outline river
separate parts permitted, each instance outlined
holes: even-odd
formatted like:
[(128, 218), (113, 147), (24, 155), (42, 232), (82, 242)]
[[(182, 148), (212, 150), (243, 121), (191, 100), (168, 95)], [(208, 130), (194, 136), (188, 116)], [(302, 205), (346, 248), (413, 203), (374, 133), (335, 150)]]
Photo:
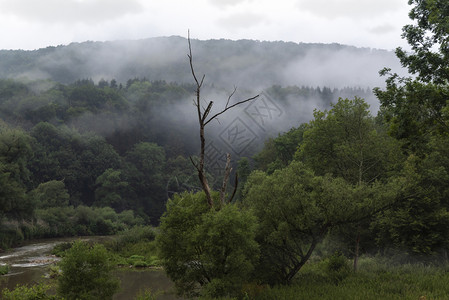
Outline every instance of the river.
[[(76, 238), (63, 238), (57, 239), (42, 240), (31, 242), (21, 247), (11, 249), (5, 252), (0, 254), (0, 265), (8, 264), (10, 267), (10, 272), (6, 275), (0, 277), (0, 291), (4, 288), (12, 289), (17, 285), (32, 284), (48, 280), (50, 266), (60, 259), (49, 254), (54, 246), (63, 242), (73, 241)], [(121, 285), (121, 290), (113, 296), (113, 300), (129, 300), (134, 298), (141, 290), (150, 289), (154, 292), (160, 291), (157, 299), (165, 300), (178, 299), (173, 292), (173, 283), (170, 281), (162, 270), (152, 269), (134, 270), (126, 268), (120, 268), (113, 273), (120, 279)], [(80, 239), (85, 240), (98, 240), (102, 237), (88, 237)]]

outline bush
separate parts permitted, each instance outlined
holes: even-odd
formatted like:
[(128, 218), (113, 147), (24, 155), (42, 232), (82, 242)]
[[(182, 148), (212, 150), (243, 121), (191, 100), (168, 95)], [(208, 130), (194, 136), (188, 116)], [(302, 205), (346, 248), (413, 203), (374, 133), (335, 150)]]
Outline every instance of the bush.
[(351, 271), (347, 258), (342, 254), (339, 252), (335, 252), (328, 260), (326, 268), (328, 276), (333, 282), (337, 284), (339, 283), (350, 275)]
[(113, 267), (109, 260), (109, 256), (107, 251), (102, 244), (98, 244), (91, 246), (80, 241), (75, 241), (71, 249), (67, 250), (65, 256), (60, 263), (62, 274), (58, 280), (59, 284), (58, 289), (59, 294), (68, 300), (83, 299), (112, 299), (113, 294), (119, 289), (119, 281), (111, 276), (111, 272)]
[(58, 257), (62, 257), (65, 255), (65, 251), (71, 248), (73, 244), (69, 242), (63, 242), (65, 243), (61, 243), (54, 246), (51, 252), (52, 255), (54, 255)]
[(127, 262), (128, 264), (138, 268), (148, 267), (150, 265), (145, 261), (145, 257), (138, 255), (131, 255), (127, 260)]
[(217, 204), (212, 208), (208, 206), (204, 193), (184, 193), (175, 196), (173, 200), (169, 200), (166, 212), (161, 220), (160, 231), (157, 238), (162, 264), (167, 274), (174, 282), (179, 294), (194, 296), (201, 294), (211, 297), (227, 296), (239, 293), (243, 284), (248, 281), (254, 265), (258, 258), (259, 250), (255, 240), (256, 220), (249, 210), (242, 210), (232, 204), (223, 205)]
[(0, 265), (0, 275), (4, 275), (8, 273), (9, 271), (9, 266), (7, 265)]

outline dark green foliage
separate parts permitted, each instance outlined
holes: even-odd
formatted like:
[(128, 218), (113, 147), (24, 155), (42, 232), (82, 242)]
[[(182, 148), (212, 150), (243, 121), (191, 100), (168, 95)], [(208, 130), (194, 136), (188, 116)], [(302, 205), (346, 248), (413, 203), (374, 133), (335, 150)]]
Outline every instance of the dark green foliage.
[(103, 245), (97, 244), (91, 246), (78, 240), (66, 253), (60, 264), (62, 275), (58, 279), (58, 294), (68, 300), (83, 299), (90, 299), (94, 300), (107, 299), (112, 299), (113, 294), (119, 289), (119, 281), (112, 276), (111, 272), (113, 268), (109, 259), (109, 255)]
[(67, 242), (62, 243), (58, 244), (52, 249), (51, 254), (56, 256), (58, 257), (62, 257), (65, 255), (65, 251), (69, 249), (73, 246), (73, 243)]
[[(167, 203), (167, 212), (164, 214), (157, 239), (163, 266), (167, 274), (174, 282), (179, 293), (192, 296), (200, 293), (212, 297), (234, 294), (239, 290), (242, 284), (248, 280), (258, 256), (258, 246), (254, 239), (256, 227), (255, 219), (249, 210), (240, 209), (235, 205), (225, 205), (218, 210), (210, 208), (206, 202), (204, 193), (184, 193), (176, 196)], [(213, 198), (218, 202), (216, 208), (220, 207), (216, 193)]]
[(118, 214), (111, 208), (107, 207), (101, 208), (82, 206), (75, 208), (70, 206), (66, 207), (55, 207), (44, 209), (37, 209), (35, 212), (36, 217), (40, 222), (30, 227), (30, 238), (59, 237), (81, 235), (103, 235), (114, 234), (125, 229), (130, 228), (136, 225), (142, 225), (144, 222), (142, 218), (138, 217), (131, 211), (124, 211)]
[(152, 241), (154, 240), (156, 235), (155, 231), (152, 227), (148, 226), (136, 226), (129, 229), (120, 233), (118, 237), (118, 243), (121, 244), (129, 244), (136, 243), (140, 241)]
[(0, 275), (4, 275), (8, 273), (10, 269), (9, 265), (0, 265)]
[(123, 181), (120, 169), (119, 170), (108, 169), (96, 179), (95, 200), (95, 205), (104, 207), (107, 206), (111, 207), (117, 210), (123, 210), (127, 208), (126, 201), (122, 198), (126, 197), (127, 189), (130, 183)]
[(335, 227), (354, 223), (371, 215), (379, 209), (391, 203), (397, 195), (400, 185), (394, 181), (386, 185), (378, 183), (370, 185), (353, 185), (340, 178), (334, 178), (330, 176), (317, 176), (302, 163), (294, 161), (287, 167), (276, 171), (271, 175), (258, 171), (253, 172), (247, 182), (244, 204), (253, 211), (258, 218), (259, 224), (257, 238), (261, 248), (261, 260), (258, 266), (257, 273), (260, 280), (272, 284), (292, 282), (293, 278), (297, 274), (310, 258), (315, 248), (322, 240), (329, 230)]
[(388, 76), (386, 90), (377, 89), (376, 93), (381, 103), (382, 116), (388, 122), (390, 134), (402, 142), (403, 152), (409, 156), (403, 171), (409, 175), (410, 183), (403, 198), (392, 209), (379, 214), (372, 228), (377, 231), (379, 243), (389, 252), (405, 251), (410, 257), (444, 254), (447, 250), (449, 233), (447, 229), (449, 220), (447, 195), (449, 190), (447, 183), (449, 166), (447, 161), (448, 129), (448, 105), (447, 101), (449, 93), (447, 82), (449, 75), (447, 61), (449, 54), (447, 45), (449, 36), (448, 23), (449, 7), (446, 0), (428, 0), (422, 1), (410, 0), (409, 4), (413, 5), (409, 15), (415, 24), (403, 26), (403, 36), (411, 47), (411, 53), (398, 48), (396, 53), (403, 66), (416, 76), (402, 78), (386, 69), (381, 73)]
[(374, 118), (370, 115), (369, 106), (364, 100), (357, 97), (353, 99), (339, 99), (337, 103), (333, 105), (331, 111), (315, 111), (314, 118), (306, 127), (301, 145), (298, 152), (297, 158), (302, 160), (318, 175), (332, 174), (337, 177), (341, 177), (354, 184), (358, 184), (362, 182), (368, 183), (378, 180), (385, 180), (396, 171), (400, 170), (401, 155), (399, 145), (393, 138), (389, 137), (382, 127), (376, 124)]
[(27, 185), (30, 183), (30, 173), (27, 167), (28, 162), (32, 155), (30, 143), (31, 138), (28, 134), (21, 130), (17, 129), (10, 129), (0, 124), (0, 218), (7, 217), (18, 219), (28, 218), (31, 214), (33, 208), (32, 204), (25, 195)]
[(62, 207), (63, 207), (68, 205), (69, 195), (65, 187), (64, 182), (60, 181), (53, 180), (48, 182), (42, 183), (35, 189), (29, 193), (28, 197), (30, 197), (32, 202), (36, 203), (36, 208)]
[(328, 259), (326, 267), (327, 274), (332, 281), (337, 284), (349, 276), (351, 272), (351, 268), (349, 264), (348, 260), (343, 254), (339, 252), (336, 252)]
[(254, 156), (254, 160), (256, 161), (256, 167), (270, 174), (276, 170), (287, 166), (293, 159), (295, 154), (298, 150), (303, 139), (303, 136), (306, 125), (304, 124), (297, 128), (293, 128), (274, 139), (269, 139), (265, 142), (264, 149)]
[(149, 226), (136, 226), (132, 228), (121, 232), (112, 240), (106, 243), (106, 247), (116, 255), (116, 261), (118, 265), (124, 265), (138, 267), (160, 266), (160, 262), (157, 256), (157, 251), (154, 239), (156, 234), (154, 229)]

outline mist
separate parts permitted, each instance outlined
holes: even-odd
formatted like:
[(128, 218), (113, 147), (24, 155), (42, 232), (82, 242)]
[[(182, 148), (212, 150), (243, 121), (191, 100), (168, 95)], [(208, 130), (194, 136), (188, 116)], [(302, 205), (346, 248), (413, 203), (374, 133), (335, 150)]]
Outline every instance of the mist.
[[(337, 44), (315, 44), (245, 40), (234, 41), (225, 39), (204, 41), (191, 39), (194, 69), (198, 77), (205, 75), (201, 98), (205, 107), (209, 101), (214, 101), (212, 115), (223, 109), (230, 94), (236, 87), (236, 93), (230, 100), (230, 104), (260, 94), (256, 100), (234, 108), (209, 124), (206, 133), (209, 141), (224, 152), (231, 152), (236, 157), (251, 156), (261, 149), (265, 140), (311, 120), (315, 109), (326, 110), (341, 97), (345, 98), (362, 97), (370, 105), (373, 116), (377, 113), (379, 103), (372, 93), (372, 88), (385, 86), (385, 78), (380, 77), (378, 71), (388, 66), (401, 75), (405, 74), (393, 52), (377, 49), (359, 48)], [(95, 82), (116, 80), (126, 91), (127, 100), (133, 105), (143, 96), (130, 93), (133, 88), (130, 79), (138, 78), (147, 82), (160, 81), (193, 86), (194, 82), (187, 57), (188, 43), (186, 38), (173, 36), (140, 40), (73, 43), (66, 46), (49, 47), (33, 51), (0, 51), (0, 78), (19, 78), (28, 82), (41, 82), (32, 87), (36, 93), (43, 93), (56, 83), (69, 84), (81, 79), (89, 79)], [(93, 131), (107, 138), (119, 132), (128, 132), (141, 125), (136, 120), (144, 120), (145, 126), (159, 126), (177, 138), (196, 137), (198, 124), (196, 109), (193, 105), (194, 94), (192, 89), (191, 94), (179, 96), (167, 105), (161, 103), (138, 109), (135, 116), (129, 113), (87, 112), (71, 120), (70, 124), (82, 131)], [(185, 143), (189, 149), (198, 149), (198, 138), (187, 138)], [(245, 131), (241, 142), (236, 145), (235, 132)], [(42, 104), (28, 102), (24, 108), (39, 108)], [(157, 140), (165, 140), (166, 136), (160, 136)], [(146, 136), (146, 140), (156, 137)]]

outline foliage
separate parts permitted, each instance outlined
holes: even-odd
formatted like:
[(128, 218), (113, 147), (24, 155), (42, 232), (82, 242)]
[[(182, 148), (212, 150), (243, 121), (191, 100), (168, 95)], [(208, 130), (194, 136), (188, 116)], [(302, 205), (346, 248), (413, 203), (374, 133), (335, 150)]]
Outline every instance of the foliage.
[(256, 228), (256, 220), (249, 210), (240, 209), (235, 205), (225, 205), (221, 208), (217, 195), (213, 195), (218, 210), (210, 209), (205, 199), (204, 193), (185, 193), (176, 196), (167, 203), (167, 210), (163, 217), (157, 240), (160, 251), (160, 256), (164, 268), (167, 274), (174, 282), (179, 293), (192, 296), (200, 293), (212, 297), (228, 295), (238, 291), (240, 286), (248, 280), (258, 255), (258, 246), (254, 239)]
[(27, 167), (28, 162), (32, 154), (30, 144), (30, 136), (22, 130), (16, 129), (11, 129), (5, 126), (0, 126), (0, 218), (7, 217), (18, 219), (28, 218), (31, 214), (33, 208), (25, 193), (27, 184), (29, 184), (30, 177), (30, 173)]
[(48, 295), (48, 291), (51, 287), (49, 285), (41, 284), (29, 286), (22, 285), (24, 286), (18, 286), (12, 290), (4, 289), (2, 292), (2, 299), (9, 300), (51, 300), (64, 299), (53, 295)]
[(120, 231), (143, 223), (142, 218), (135, 216), (133, 212), (127, 211), (118, 214), (112, 208), (106, 207), (99, 208), (95, 207), (79, 206), (76, 208), (70, 206), (66, 207), (54, 207), (46, 209), (40, 209), (36, 210), (36, 218), (40, 221), (32, 227), (33, 232), (32, 237), (46, 237), (84, 235), (107, 235), (114, 234)]
[[(402, 163), (404, 159), (398, 141), (388, 135), (383, 125), (370, 115), (368, 103), (357, 97), (353, 99), (339, 99), (329, 111), (315, 111), (313, 120), (308, 123), (303, 134), (303, 141), (300, 145), (295, 158), (302, 161), (318, 175), (329, 174), (334, 177), (339, 177), (354, 185), (361, 187), (379, 189), (384, 184), (388, 185), (397, 192), (402, 188), (402, 183), (396, 179), (401, 173)], [(386, 210), (391, 203), (379, 197), (379, 203), (371, 214), (366, 214), (356, 222), (333, 229), (331, 233), (342, 243), (346, 253), (354, 255), (354, 267), (357, 268), (357, 258), (360, 251), (364, 252), (369, 248), (373, 249), (376, 245), (369, 230), (372, 217), (377, 210)], [(393, 182), (398, 182), (399, 186), (393, 187)], [(386, 199), (398, 200), (387, 195)]]
[(254, 156), (257, 168), (270, 174), (276, 170), (287, 166), (293, 159), (301, 143), (302, 143), (304, 131), (307, 124), (303, 124), (297, 128), (293, 128), (274, 139), (268, 139), (265, 143), (264, 148)]
[(51, 254), (56, 256), (58, 257), (62, 257), (65, 255), (65, 251), (69, 249), (73, 246), (73, 243), (67, 242), (62, 242), (64, 243), (60, 243), (54, 246), (51, 252)]
[(118, 265), (128, 265), (138, 267), (160, 266), (160, 262), (157, 256), (157, 251), (154, 239), (156, 234), (155, 229), (149, 226), (135, 226), (135, 227), (122, 231), (112, 240), (104, 244), (115, 256), (115, 260)]
[(413, 182), (406, 191), (407, 197), (398, 203), (390, 210), (380, 214), (373, 225), (373, 229), (377, 231), (379, 243), (388, 250), (404, 251), (413, 256), (444, 254), (447, 248), (448, 232), (446, 228), (449, 221), (447, 196), (448, 192), (447, 179), (448, 165), (447, 161), (448, 125), (448, 68), (446, 62), (449, 54), (447, 45), (449, 33), (447, 17), (449, 13), (446, 1), (434, 0), (421, 1), (410, 0), (409, 4), (413, 5), (409, 15), (415, 24), (403, 26), (403, 36), (411, 47), (411, 53), (398, 48), (396, 53), (402, 64), (415, 77), (401, 77), (387, 69), (382, 71), (382, 75), (388, 75), (386, 90), (376, 89), (376, 93), (381, 103), (382, 117), (388, 122), (390, 134), (402, 142), (403, 150), (409, 157), (405, 167)]
[(339, 283), (350, 275), (351, 271), (347, 258), (342, 254), (342, 253), (336, 252), (328, 259), (326, 269), (327, 269), (327, 273), (331, 280), (337, 284)]
[(10, 269), (9, 265), (0, 265), (0, 275), (4, 275), (8, 273)]
[(431, 82), (438, 84), (446, 84), (449, 77), (449, 70), (447, 65), (447, 61), (449, 57), (449, 50), (447, 46), (449, 42), (449, 32), (448, 28), (449, 22), (446, 17), (449, 15), (449, 8), (447, 4), (444, 0), (428, 0), (424, 1), (414, 0), (409, 0), (409, 5), (414, 5), (409, 14), (410, 19), (415, 23), (412, 25), (407, 25), (403, 27), (403, 36), (411, 47), (413, 53), (408, 53), (401, 48), (396, 49), (396, 53), (403, 66), (408, 67), (410, 73), (417, 74), (417, 80), (428, 83)]
[(330, 176), (317, 176), (301, 162), (294, 161), (284, 169), (276, 170), (271, 176), (258, 170), (252, 173), (247, 183), (244, 204), (253, 210), (260, 223), (257, 238), (260, 245), (262, 254), (257, 273), (262, 281), (272, 284), (279, 283), (290, 283), (298, 272), (310, 258), (314, 250), (331, 228), (357, 222), (361, 219), (366, 218), (393, 201), (397, 194), (399, 185), (394, 181), (387, 185), (378, 183), (370, 185), (353, 185), (340, 178), (334, 178)]
[[(437, 159), (439, 155), (436, 151), (423, 160), (411, 155), (405, 165), (406, 176), (410, 179), (410, 183), (404, 192), (408, 196), (394, 204), (392, 208), (377, 215), (375, 220), (371, 225), (373, 230), (376, 234), (378, 243), (386, 250), (400, 250), (412, 256), (434, 255), (438, 254), (443, 255), (448, 246), (449, 233), (448, 229), (449, 221), (448, 205), (446, 195), (448, 191), (446, 179), (448, 165), (442, 162), (446, 159)], [(441, 149), (446, 146), (440, 144)]]
[(354, 184), (360, 184), (361, 182), (370, 183), (376, 180), (384, 180), (395, 171), (400, 170), (401, 155), (399, 145), (394, 139), (388, 136), (381, 126), (377, 125), (374, 119), (370, 114), (368, 105), (363, 99), (357, 98), (351, 99), (339, 99), (337, 103), (333, 105), (330, 111), (314, 111), (314, 118), (306, 127), (302, 143), (296, 156), (319, 175), (331, 174), (334, 176), (341, 177)]
[(29, 193), (29, 197), (38, 204), (35, 207), (39, 208), (60, 207), (68, 205), (69, 195), (63, 181), (52, 180), (48, 182), (42, 183), (35, 189)]
[(92, 246), (77, 240), (70, 249), (66, 251), (65, 257), (61, 260), (60, 265), (63, 274), (58, 278), (58, 294), (68, 299), (112, 299), (113, 294), (119, 289), (119, 281), (112, 276), (111, 272), (113, 268), (109, 260), (109, 254), (102, 244), (97, 244)]

